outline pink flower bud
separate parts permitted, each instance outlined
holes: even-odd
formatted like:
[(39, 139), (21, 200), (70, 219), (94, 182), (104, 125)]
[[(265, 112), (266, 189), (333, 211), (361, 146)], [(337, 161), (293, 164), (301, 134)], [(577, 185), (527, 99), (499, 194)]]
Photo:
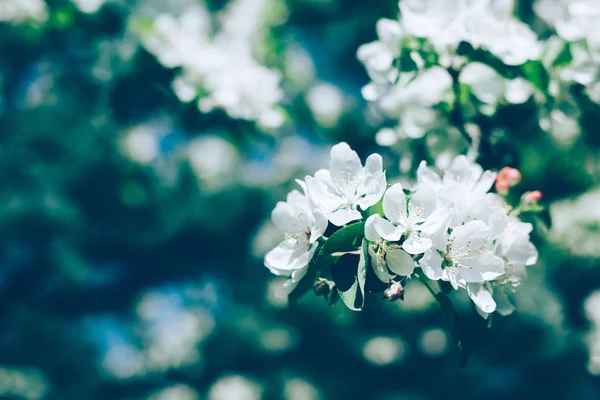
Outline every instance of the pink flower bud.
[(496, 191), (500, 194), (505, 195), (507, 194), (510, 187), (510, 186), (507, 181), (497, 180), (495, 185)]
[(384, 297), (393, 302), (399, 299), (403, 300), (404, 298), (404, 289), (402, 285), (398, 282), (394, 282), (389, 288), (384, 291)]
[(509, 188), (517, 185), (521, 180), (521, 174), (519, 170), (514, 168), (509, 167), (505, 167), (501, 169), (496, 178), (496, 188), (497, 192), (504, 195), (508, 193)]
[(537, 191), (529, 191), (524, 193), (522, 197), (522, 201), (526, 203), (533, 203), (537, 202), (542, 199), (542, 194), (540, 191), (536, 190)]
[(519, 170), (514, 168), (509, 167), (505, 167), (500, 170), (500, 171), (497, 178), (506, 181), (511, 187), (517, 185), (521, 180), (521, 174)]

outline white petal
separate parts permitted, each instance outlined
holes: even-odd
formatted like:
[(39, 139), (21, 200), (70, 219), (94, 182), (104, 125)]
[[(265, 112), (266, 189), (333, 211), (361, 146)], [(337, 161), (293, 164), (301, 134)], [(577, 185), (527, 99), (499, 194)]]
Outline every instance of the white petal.
[(281, 202), (281, 201), (276, 204), (271, 216), (273, 224), (283, 233), (293, 233), (305, 229), (308, 225), (308, 216), (298, 215), (298, 211), (288, 202)]
[(311, 226), (311, 232), (310, 243), (314, 243), (317, 239), (323, 235), (326, 230), (328, 225), (328, 221), (327, 217), (324, 212), (319, 209), (315, 209), (312, 213), (313, 219)]
[(469, 296), (478, 308), (485, 313), (489, 314), (495, 311), (496, 307), (496, 304), (490, 293), (483, 284), (479, 283), (469, 283), (467, 286), (467, 291)]
[(505, 290), (503, 287), (495, 286), (494, 289), (494, 298), (497, 304), (496, 310), (500, 315), (506, 316), (512, 314), (515, 310), (515, 308), (512, 303), (511, 303)]
[(327, 185), (326, 181), (322, 179), (323, 173), (320, 178), (315, 175), (315, 177), (307, 176), (305, 180), (307, 192), (312, 202), (326, 214), (335, 210), (343, 204), (344, 200), (333, 192), (333, 189)]
[[(445, 206), (435, 208), (434, 210), (423, 224), (419, 228), (422, 234), (432, 237), (436, 235), (436, 233), (442, 230), (446, 233), (451, 217), (452, 219), (452, 206), (449, 204), (443, 205)], [(445, 246), (445, 240), (444, 243)]]
[(296, 286), (297, 286), (298, 282), (294, 282), (292, 279), (288, 279), (287, 281), (282, 284), (280, 288), (276, 289), (274, 293), (276, 297), (280, 298), (284, 298), (288, 296)]
[(517, 78), (515, 79), (506, 81), (506, 84), (504, 96), (509, 103), (516, 104), (521, 104), (527, 101), (532, 94), (533, 90), (532, 85), (527, 81), (522, 78)]
[(411, 274), (414, 270), (415, 264), (411, 256), (403, 250), (399, 249), (386, 249), (386, 260), (388, 268), (393, 272), (398, 275), (403, 276), (407, 276)]
[(444, 271), (441, 267), (442, 261), (442, 257), (434, 250), (428, 250), (424, 255), (419, 262), (421, 268), (426, 277), (432, 280), (437, 280), (441, 279), (444, 275)]
[(409, 211), (414, 212), (413, 210), (418, 210), (420, 219), (425, 219), (435, 210), (437, 201), (436, 196), (434, 191), (431, 187), (427, 186), (420, 186), (413, 194), (410, 199), (409, 204)]
[(512, 264), (522, 266), (535, 264), (537, 261), (538, 253), (534, 245), (532, 244), (527, 236), (520, 234), (513, 234), (507, 231), (506, 235), (511, 235), (508, 237), (502, 237), (501, 243), (504, 257)]
[(299, 242), (294, 239), (289, 239), (282, 242), (265, 256), (265, 265), (271, 270), (276, 270), (284, 274), (284, 271), (291, 271), (305, 267), (310, 261), (316, 249), (316, 245), (309, 249), (308, 245)]
[(427, 166), (425, 161), (422, 161), (419, 166), (417, 173), (417, 180), (420, 185), (426, 185), (434, 189), (438, 189), (442, 183), (440, 176), (432, 169)]
[(361, 219), (362, 217), (361, 213), (357, 210), (349, 208), (341, 208), (328, 214), (328, 218), (331, 223), (337, 226), (341, 226), (346, 224), (355, 220)]
[(531, 242), (527, 242), (528, 252), (528, 257), (525, 263), (526, 266), (528, 266), (536, 264), (538, 260), (538, 252), (534, 245)]
[(375, 214), (376, 215), (372, 215), (366, 220), (365, 225), (365, 230), (364, 234), (366, 239), (369, 241), (373, 242), (377, 242), (380, 240), (380, 236), (375, 229), (375, 222), (378, 217), (381, 218), (379, 215)]
[(384, 18), (378, 20), (376, 24), (376, 28), (377, 34), (381, 42), (385, 44), (387, 48), (396, 53), (393, 53), (397, 56), (400, 48), (399, 45), (400, 41), (403, 36), (403, 29), (401, 24), (396, 20), (392, 20)]
[(497, 174), (491, 171), (485, 171), (481, 176), (481, 177), (477, 182), (473, 188), (476, 193), (487, 193), (491, 188), (494, 184)]
[(369, 207), (375, 204), (380, 200), (384, 193), (387, 185), (385, 173), (383, 172), (382, 159), (379, 154), (372, 154), (367, 158), (364, 173), (365, 174), (364, 179), (358, 189), (359, 194), (365, 196), (360, 198), (357, 202), (364, 211)]
[(504, 261), (490, 252), (487, 251), (474, 258), (468, 258), (466, 257), (461, 260), (461, 264), (465, 266), (460, 268), (456, 271), (460, 279), (466, 282), (481, 282), (493, 280), (505, 273), (505, 268)]
[(330, 155), (330, 173), (331, 179), (337, 190), (345, 195), (349, 196), (353, 195), (364, 177), (364, 173), (362, 165), (357, 153), (351, 149), (347, 143), (343, 142), (332, 147)]
[(408, 224), (407, 215), (407, 209), (406, 211), (407, 204), (406, 197), (401, 184), (398, 183), (391, 186), (385, 193), (383, 199), (383, 208), (385, 216), (392, 221), (398, 223), (404, 227)]
[(467, 222), (466, 224), (456, 227), (452, 232), (449, 239), (452, 243), (452, 248), (457, 249), (461, 249), (467, 247), (473, 250), (479, 249), (485, 244), (487, 243), (491, 230), (491, 228), (484, 222), (480, 220)]
[(397, 227), (389, 221), (378, 215), (376, 216), (379, 217), (375, 219), (375, 223), (374, 227), (378, 235), (384, 239), (391, 242), (398, 241), (401, 237), (404, 232), (402, 228)]
[(470, 189), (474, 187), (481, 176), (483, 172), (482, 167), (478, 164), (472, 162), (465, 155), (460, 155), (455, 158), (449, 168), (445, 172), (443, 179), (443, 183), (453, 185), (459, 184)]
[(303, 181), (299, 179), (295, 179), (296, 183), (302, 188), (303, 192), (307, 195), (307, 190), (306, 183)]
[(387, 266), (381, 264), (378, 254), (374, 253), (373, 246), (369, 246), (369, 252), (371, 260), (371, 265), (374, 273), (382, 282), (387, 283), (392, 280), (394, 276), (389, 273)]
[(295, 283), (299, 281), (307, 274), (308, 270), (308, 266), (305, 266), (305, 267), (293, 271), (291, 277), (293, 282)]
[(293, 207), (297, 215), (297, 218), (303, 227), (309, 226), (312, 216), (312, 211), (314, 208), (314, 206), (310, 199), (299, 191), (297, 190), (293, 190), (289, 193), (288, 193), (286, 201)]
[(410, 254), (419, 254), (423, 253), (428, 250), (432, 247), (432, 240), (428, 238), (422, 237), (416, 232), (412, 232), (406, 241), (402, 245), (403, 249)]

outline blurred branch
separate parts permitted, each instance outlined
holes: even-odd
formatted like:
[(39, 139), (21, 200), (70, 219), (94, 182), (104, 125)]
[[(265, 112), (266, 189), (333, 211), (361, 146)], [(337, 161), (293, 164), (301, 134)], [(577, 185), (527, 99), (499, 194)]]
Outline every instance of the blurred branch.
[(467, 142), (470, 148), (477, 145), (477, 144), (472, 135), (468, 132), (466, 128), (466, 124), (462, 108), (462, 103), (461, 99), (462, 95), (460, 84), (459, 77), (461, 71), (452, 67), (448, 69), (448, 71), (452, 78), (452, 86), (455, 97), (454, 106), (451, 112), (451, 117), (460, 133)]

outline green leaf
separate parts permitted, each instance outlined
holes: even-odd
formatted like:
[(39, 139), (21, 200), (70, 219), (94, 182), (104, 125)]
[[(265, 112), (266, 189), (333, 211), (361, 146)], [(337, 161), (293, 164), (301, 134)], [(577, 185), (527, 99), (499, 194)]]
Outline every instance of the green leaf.
[(361, 221), (344, 227), (332, 234), (323, 245), (319, 254), (322, 255), (330, 255), (337, 252), (344, 252), (356, 250), (360, 247), (364, 236), (364, 222)]
[(459, 316), (454, 307), (452, 300), (445, 294), (440, 292), (436, 294), (436, 299), (439, 303), (443, 318), (444, 324), (458, 352), (461, 366), (466, 366), (468, 359), (468, 355), (458, 331), (459, 320)]
[(399, 61), (399, 70), (402, 72), (410, 72), (418, 70), (418, 67), (416, 63), (411, 56), (410, 52), (406, 51), (405, 51), (400, 54)]
[[(331, 266), (331, 270), (332, 276), (337, 288), (339, 296), (347, 307), (354, 311), (358, 311), (362, 310), (364, 303), (365, 285), (366, 281), (368, 257), (368, 249), (367, 251), (368, 242), (364, 239), (362, 245), (358, 261), (356, 255), (346, 254), (341, 257), (336, 264)], [(357, 260), (359, 264), (355, 267)]]
[(383, 209), (383, 197), (381, 198), (379, 202), (369, 208), (369, 215), (373, 215), (378, 214), (381, 216), (385, 216)]
[(571, 63), (573, 59), (571, 51), (571, 45), (570, 43), (556, 37), (551, 39), (547, 41), (547, 46), (541, 58), (542, 63), (546, 68), (555, 67), (559, 67), (567, 65)]
[(549, 92), (550, 78), (549, 74), (543, 64), (539, 61), (530, 60), (525, 63), (521, 66), (521, 72), (523, 77), (534, 85), (537, 89), (541, 91), (544, 95), (549, 96)]

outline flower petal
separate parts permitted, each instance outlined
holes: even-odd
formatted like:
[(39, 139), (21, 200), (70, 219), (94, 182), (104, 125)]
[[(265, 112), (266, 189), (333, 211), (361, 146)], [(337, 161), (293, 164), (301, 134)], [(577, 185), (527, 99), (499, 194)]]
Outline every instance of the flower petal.
[(374, 252), (374, 246), (370, 245), (369, 248), (369, 252), (371, 260), (371, 266), (375, 274), (381, 281), (385, 283), (389, 283), (393, 278), (395, 276), (390, 274), (387, 266), (383, 265), (380, 261), (379, 255)]
[(376, 216), (379, 217), (375, 219), (374, 227), (378, 235), (384, 239), (388, 241), (393, 242), (400, 240), (404, 231), (403, 229), (395, 226), (389, 221), (378, 215)]
[(364, 233), (365, 237), (368, 241), (375, 242), (379, 242), (380, 238), (380, 236), (377, 232), (375, 228), (375, 222), (378, 217), (381, 218), (379, 215), (375, 214), (376, 215), (372, 215), (366, 220), (365, 225), (365, 231)]
[(327, 217), (324, 212), (319, 209), (314, 209), (312, 213), (311, 234), (310, 243), (314, 243), (317, 239), (323, 235), (326, 230), (328, 225), (328, 221)]
[(375, 204), (380, 200), (384, 193), (387, 185), (385, 173), (383, 172), (382, 159), (379, 154), (372, 154), (367, 158), (364, 170), (365, 177), (358, 190), (360, 195), (364, 195), (357, 202), (364, 211), (369, 207)]
[(491, 228), (484, 222), (480, 220), (474, 220), (455, 228), (450, 235), (450, 240), (452, 243), (452, 248), (455, 249), (469, 248), (473, 250), (480, 249), (483, 245), (487, 243), (489, 236), (491, 232)]
[(496, 303), (489, 292), (482, 283), (469, 283), (467, 286), (467, 291), (469, 296), (478, 308), (485, 313), (489, 314), (495, 311), (496, 307)]
[(361, 213), (357, 210), (349, 208), (341, 208), (333, 212), (328, 215), (328, 218), (331, 223), (337, 226), (341, 226), (355, 220), (361, 219), (362, 217)]
[(287, 239), (282, 242), (265, 256), (265, 266), (278, 275), (289, 275), (286, 271), (291, 271), (302, 268), (309, 263), (315, 251), (317, 246), (313, 246), (309, 249), (308, 245), (304, 244), (293, 239)]
[(308, 218), (304, 221), (303, 215), (299, 215), (298, 210), (293, 207), (293, 205), (288, 202), (279, 201), (272, 212), (271, 218), (274, 225), (283, 233), (294, 233), (298, 231), (301, 231), (308, 226)]
[(322, 210), (325, 214), (332, 212), (341, 206), (344, 202), (343, 198), (336, 194), (332, 186), (329, 186), (329, 177), (327, 171), (319, 174), (320, 175), (315, 174), (315, 177), (307, 176), (305, 180), (308, 195), (313, 204)]
[(473, 187), (473, 191), (477, 193), (482, 194), (487, 193), (491, 188), (495, 182), (496, 176), (497, 174), (491, 171), (485, 171), (481, 176), (481, 177)]
[(396, 248), (392, 249), (387, 248), (386, 251), (386, 259), (387, 267), (393, 272), (398, 275), (403, 276), (407, 276), (411, 274), (414, 270), (415, 264), (411, 256), (401, 249)]
[(407, 217), (407, 203), (406, 196), (400, 183), (396, 183), (387, 190), (383, 198), (383, 208), (385, 216), (391, 221), (399, 224), (405, 228), (408, 222)]
[(471, 189), (474, 188), (483, 172), (483, 168), (478, 164), (471, 161), (464, 155), (458, 155), (453, 161), (449, 168), (445, 172), (443, 179), (444, 185), (458, 185), (463, 186), (467, 189)]
[(484, 251), (479, 256), (472, 258), (468, 258), (466, 257), (461, 260), (462, 267), (457, 269), (458, 279), (463, 280), (466, 282), (481, 282), (493, 280), (505, 273), (505, 265), (502, 259), (494, 255), (488, 251)]
[(422, 161), (419, 166), (417, 173), (417, 180), (420, 186), (425, 185), (430, 187), (435, 190), (439, 189), (442, 185), (442, 181), (439, 175), (432, 169), (427, 166), (425, 161)]
[(428, 250), (424, 255), (419, 262), (421, 268), (426, 277), (432, 280), (437, 280), (441, 279), (444, 275), (444, 271), (441, 266), (443, 261), (441, 256), (434, 250)]
[(437, 201), (436, 196), (434, 191), (431, 187), (427, 186), (421, 186), (414, 192), (410, 199), (409, 204), (409, 210), (411, 214), (416, 211), (419, 213), (419, 219), (421, 220), (425, 219), (435, 210)]
[(416, 232), (412, 232), (409, 236), (407, 240), (402, 244), (403, 249), (408, 253), (414, 255), (423, 253), (428, 250), (432, 247), (432, 240), (428, 238), (422, 237)]
[(494, 286), (494, 298), (497, 304), (496, 312), (497, 312), (503, 316), (511, 315), (515, 310), (515, 308), (509, 299), (505, 289), (500, 286)]
[(353, 196), (358, 186), (364, 178), (364, 171), (359, 157), (357, 153), (351, 149), (347, 143), (343, 142), (332, 147), (330, 154), (330, 166), (329, 170), (332, 181), (338, 191), (347, 196)]

